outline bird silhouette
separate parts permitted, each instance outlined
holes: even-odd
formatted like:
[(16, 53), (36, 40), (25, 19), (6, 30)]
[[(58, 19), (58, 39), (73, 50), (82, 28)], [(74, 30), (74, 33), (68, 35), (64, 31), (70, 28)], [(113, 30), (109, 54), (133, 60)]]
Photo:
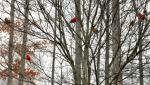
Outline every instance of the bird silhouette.
[(11, 23), (11, 21), (7, 18), (6, 17), (4, 23), (10, 25)]

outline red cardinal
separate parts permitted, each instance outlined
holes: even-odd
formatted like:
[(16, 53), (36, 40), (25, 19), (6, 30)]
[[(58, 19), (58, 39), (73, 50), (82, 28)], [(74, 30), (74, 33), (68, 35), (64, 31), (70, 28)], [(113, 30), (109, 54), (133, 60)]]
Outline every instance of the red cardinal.
[(77, 17), (75, 17), (71, 19), (70, 22), (70, 23), (74, 23), (79, 21)]
[(142, 20), (146, 19), (145, 15), (141, 13), (138, 13), (137, 16), (139, 20)]
[(29, 54), (27, 54), (25, 58), (26, 60), (31, 61), (31, 58)]

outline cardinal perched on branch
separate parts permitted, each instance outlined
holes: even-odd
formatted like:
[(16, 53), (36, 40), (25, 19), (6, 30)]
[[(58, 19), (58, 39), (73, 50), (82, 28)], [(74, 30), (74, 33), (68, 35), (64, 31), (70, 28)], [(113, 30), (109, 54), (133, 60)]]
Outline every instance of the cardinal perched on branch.
[(145, 14), (143, 13), (139, 13), (137, 14), (138, 20), (142, 21), (142, 20), (146, 19)]
[(25, 58), (27, 61), (31, 61), (31, 58), (29, 54), (27, 54)]
[(70, 22), (70, 23), (74, 23), (79, 21), (77, 17), (75, 17), (71, 19)]
[(7, 18), (5, 18), (4, 23), (8, 25), (12, 24), (11, 23), (11, 21)]

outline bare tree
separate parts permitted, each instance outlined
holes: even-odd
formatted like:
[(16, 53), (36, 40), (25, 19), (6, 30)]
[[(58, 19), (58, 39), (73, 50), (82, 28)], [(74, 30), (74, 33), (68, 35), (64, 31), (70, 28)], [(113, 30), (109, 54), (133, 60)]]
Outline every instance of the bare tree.
[[(52, 47), (53, 51), (46, 51), (50, 53), (48, 54), (53, 54), (53, 62), (51, 75), (45, 73), (43, 69), (42, 69), (41, 73), (47, 76), (46, 80), (50, 82), (53, 85), (56, 83), (61, 84), (63, 82), (59, 83), (57, 79), (54, 79), (56, 71), (55, 65), (55, 58), (58, 54), (62, 56), (65, 61), (69, 63), (69, 68), (72, 68), (72, 72), (70, 72), (71, 77), (68, 78), (74, 78), (74, 81), (69, 81), (73, 84), (80, 84), (89, 85), (92, 83), (99, 85), (105, 81), (105, 85), (112, 84), (118, 85), (123, 83), (122, 76), (127, 78), (123, 79), (125, 80), (130, 77), (126, 77), (124, 72), (130, 64), (130, 62), (134, 60), (137, 55), (141, 55), (143, 53), (142, 51), (148, 50), (149, 40), (144, 40), (149, 36), (147, 29), (149, 25), (145, 26), (147, 22), (140, 21), (144, 26), (141, 31), (140, 36), (138, 36), (137, 32), (138, 31), (134, 29), (140, 28), (137, 24), (133, 25), (133, 30), (130, 24), (130, 18), (127, 16), (130, 15), (137, 17), (136, 13), (128, 13), (125, 15), (122, 14), (127, 10), (122, 9), (125, 7), (120, 7), (125, 4), (120, 4), (126, 2), (120, 2), (117, 0), (112, 1), (112, 6), (109, 7), (110, 0), (105, 1), (95, 0), (76, 0), (72, 1), (66, 0), (69, 2), (57, 0), (45, 0), (44, 2), (41, 0), (37, 0), (38, 6), (40, 7), (37, 7), (39, 14), (42, 14), (43, 23), (38, 24), (27, 18), (26, 13), (22, 13), (25, 18), (24, 21), (24, 34), (28, 33), (37, 37), (47, 39), (53, 45)], [(23, 59), (25, 59), (25, 55), (26, 51), (24, 50), (26, 46), (25, 36), (21, 47), (22, 49), (22, 61), (23, 61), (21, 65), (24, 67), (23, 63), (25, 63)], [(31, 30), (35, 33), (25, 31), (25, 28), (28, 28), (26, 23), (30, 22), (37, 28)], [(73, 16), (78, 19), (76, 23), (70, 23), (68, 19)], [(23, 76), (20, 80), (24, 79), (23, 72), (24, 68), (20, 68), (20, 78)], [(62, 67), (61, 69), (61, 76), (64, 75)], [(142, 61), (139, 65), (139, 67), (143, 67)], [(141, 62), (143, 56), (138, 58)], [(69, 39), (73, 39), (73, 42), (70, 42)], [(110, 45), (112, 46), (112, 50), (110, 49)], [(69, 47), (71, 43), (71, 50)], [(103, 61), (104, 59), (105, 63), (99, 61)], [(31, 40), (32, 43), (35, 40)], [(44, 50), (40, 50), (41, 53)], [(139, 78), (143, 79), (142, 76)], [(110, 7), (112, 9), (110, 12)], [(36, 31), (41, 31), (37, 33)], [(140, 45), (142, 46), (140, 50)], [(42, 67), (39, 66), (41, 70)], [(38, 48), (38, 45), (35, 46)], [(105, 67), (102, 65), (105, 64)], [(50, 49), (50, 47), (46, 46)], [(112, 17), (109, 16), (112, 15)], [(135, 7), (130, 7), (133, 8)], [(92, 82), (95, 81), (97, 82)]]

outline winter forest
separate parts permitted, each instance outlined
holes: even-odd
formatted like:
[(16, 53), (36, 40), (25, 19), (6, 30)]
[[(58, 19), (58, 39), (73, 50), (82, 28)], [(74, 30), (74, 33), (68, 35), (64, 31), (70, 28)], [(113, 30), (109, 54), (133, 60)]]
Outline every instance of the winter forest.
[(150, 0), (0, 0), (0, 85), (150, 85), (150, 17)]

